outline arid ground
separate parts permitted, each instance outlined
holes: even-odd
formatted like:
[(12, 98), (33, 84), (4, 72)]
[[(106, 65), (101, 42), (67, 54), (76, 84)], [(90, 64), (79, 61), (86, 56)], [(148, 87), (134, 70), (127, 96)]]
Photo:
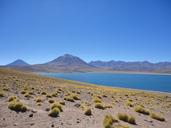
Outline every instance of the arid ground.
[(71, 81), (56, 79), (48, 78), (30, 73), (21, 72), (14, 70), (1, 68), (0, 71), (0, 128), (52, 128), (50, 127), (59, 128), (171, 128), (171, 94), (148, 92), (141, 91), (106, 87)]

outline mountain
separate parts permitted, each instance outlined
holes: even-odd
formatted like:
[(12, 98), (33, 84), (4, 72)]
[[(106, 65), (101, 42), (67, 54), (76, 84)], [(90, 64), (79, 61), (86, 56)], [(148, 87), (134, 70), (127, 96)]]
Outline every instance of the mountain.
[(70, 66), (79, 67), (93, 67), (91, 66), (87, 63), (78, 57), (68, 54), (65, 54), (65, 55), (58, 57), (58, 58), (47, 63), (45, 63), (46, 65), (57, 66), (62, 67), (60, 66), (65, 67), (72, 67)]
[(39, 71), (43, 72), (41, 71), (48, 72), (80, 72), (95, 71), (99, 69), (89, 64), (78, 57), (68, 54), (66, 54), (64, 55), (59, 57), (49, 62), (43, 64), (39, 64), (31, 66), (31, 68), (35, 71)]
[(18, 59), (13, 62), (5, 66), (10, 67), (22, 67), (29, 66), (29, 64), (24, 61), (20, 59)]
[(120, 61), (116, 61), (112, 60), (110, 61), (91, 61), (89, 64), (99, 68), (103, 68), (108, 69), (115, 71), (139, 71), (144, 72), (142, 71), (153, 72), (162, 72), (164, 73), (171, 72), (171, 62), (165, 62), (153, 63), (146, 61), (130, 62)]
[(17, 60), (5, 66), (6, 67), (8, 67), (26, 71), (39, 72), (107, 72), (120, 71), (142, 72), (147, 72), (167, 73), (171, 73), (171, 62), (165, 62), (153, 63), (146, 61), (129, 62), (121, 61), (113, 61), (115, 60), (107, 61), (92, 61), (89, 63), (88, 63), (76, 56), (70, 55), (71, 54), (66, 54), (64, 55), (59, 57), (53, 60), (42, 64), (30, 65), (22, 60)]

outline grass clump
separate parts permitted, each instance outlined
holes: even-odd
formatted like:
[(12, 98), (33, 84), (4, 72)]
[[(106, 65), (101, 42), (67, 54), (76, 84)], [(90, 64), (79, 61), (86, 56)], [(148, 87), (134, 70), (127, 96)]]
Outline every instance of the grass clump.
[(34, 92), (29, 91), (31, 92), (27, 93), (30, 95), (34, 95)]
[(52, 95), (48, 94), (45, 96), (48, 98), (52, 98)]
[(65, 102), (64, 101), (60, 101), (58, 102), (62, 105), (65, 105)]
[(43, 95), (47, 95), (47, 93), (45, 92), (40, 93)]
[(105, 108), (105, 106), (101, 103), (95, 103), (95, 108), (101, 109), (104, 110)]
[(145, 115), (149, 115), (151, 113), (142, 106), (139, 105), (135, 107), (135, 111), (137, 112)]
[(51, 107), (51, 109), (58, 108), (60, 111), (61, 113), (63, 111), (62, 106), (58, 103), (53, 103)]
[(133, 105), (132, 101), (128, 100), (127, 102), (126, 100), (126, 106), (133, 107)]
[(94, 97), (93, 99), (94, 103), (102, 103), (102, 100), (98, 97)]
[(57, 117), (59, 114), (59, 113), (63, 111), (62, 108), (62, 106), (58, 103), (53, 103), (51, 107), (51, 112), (50, 110), (49, 116), (53, 117)]
[(92, 113), (91, 109), (87, 107), (87, 108), (84, 109), (84, 114), (88, 116), (91, 116), (92, 114)]
[(105, 108), (113, 108), (113, 106), (109, 104), (107, 104), (106, 103)]
[(8, 108), (14, 111), (19, 112), (26, 112), (27, 111), (27, 107), (24, 105), (22, 105), (24, 104), (18, 101), (14, 100), (15, 101), (10, 102), (8, 106)]
[(66, 97), (65, 95), (64, 100), (72, 102), (74, 102), (74, 100), (72, 96), (70, 95), (67, 96)]
[(42, 102), (42, 99), (39, 97), (34, 100), (38, 103)]
[(22, 93), (20, 94), (26, 94), (26, 91), (24, 90), (20, 92)]
[(25, 92), (24, 97), (29, 98), (30, 97), (29, 93), (26, 93)]
[(165, 118), (160, 115), (154, 113), (150, 113), (150, 117), (156, 120), (164, 122), (162, 121), (165, 121)]
[(4, 97), (4, 93), (2, 92), (0, 92), (0, 97)]
[(79, 96), (76, 94), (71, 94), (72, 98), (75, 100), (80, 100)]
[(16, 100), (17, 99), (16, 96), (12, 96), (10, 97), (9, 97), (8, 101), (10, 102)]
[(114, 122), (119, 122), (110, 115), (106, 115), (104, 118), (103, 123), (104, 128), (114, 128), (113, 125)]
[(59, 108), (56, 107), (54, 108), (50, 111), (48, 115), (52, 117), (57, 117), (58, 116), (60, 112)]
[(53, 92), (51, 96), (53, 97), (57, 97), (58, 95), (58, 93), (54, 92), (54, 94)]
[(48, 102), (52, 104), (53, 102), (54, 104), (54, 100), (52, 99), (51, 98)]
[(125, 113), (118, 113), (117, 117), (118, 115), (118, 119), (123, 120), (121, 121), (127, 122), (131, 124), (136, 124), (135, 118), (133, 116), (129, 115), (128, 115)]

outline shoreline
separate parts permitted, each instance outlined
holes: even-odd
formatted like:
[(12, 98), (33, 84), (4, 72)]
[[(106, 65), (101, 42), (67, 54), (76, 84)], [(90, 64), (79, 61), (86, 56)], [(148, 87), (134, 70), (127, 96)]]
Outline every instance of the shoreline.
[(32, 72), (36, 74), (49, 73), (55, 74), (56, 73), (69, 73), (67, 74), (72, 73), (104, 73), (119, 74), (132, 74), (147, 75), (167, 75), (171, 76), (171, 73), (162, 73), (148, 72), (138, 72), (134, 71), (136, 72), (132, 71), (103, 71), (99, 72), (97, 71), (93, 72), (94, 71), (90, 72)]
[(65, 80), (66, 81), (75, 82), (79, 84), (79, 83), (82, 84), (90, 86), (102, 87), (105, 88), (120, 89), (125, 89), (129, 90), (138, 91), (150, 93), (161, 94), (166, 94), (171, 96), (171, 92), (165, 92), (161, 91), (149, 90), (138, 89), (132, 88), (127, 88), (116, 86), (112, 86), (99, 84), (95, 84), (87, 82), (85, 82), (74, 80), (70, 80), (56, 77), (56, 78), (55, 77), (51, 77), (39, 74), (37, 75), (44, 76), (50, 78), (57, 79)]

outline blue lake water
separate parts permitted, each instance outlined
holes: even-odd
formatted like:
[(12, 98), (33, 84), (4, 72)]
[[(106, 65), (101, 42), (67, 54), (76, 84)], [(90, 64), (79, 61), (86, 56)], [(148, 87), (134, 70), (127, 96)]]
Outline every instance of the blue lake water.
[(116, 87), (129, 88), (146, 90), (155, 91), (170, 92), (171, 94), (171, 75), (161, 75), (143, 74), (129, 74), (111, 73), (42, 73), (42, 75), (55, 78), (63, 78), (63, 79), (79, 81), (84, 82), (95, 84), (103, 85), (107, 86)]

